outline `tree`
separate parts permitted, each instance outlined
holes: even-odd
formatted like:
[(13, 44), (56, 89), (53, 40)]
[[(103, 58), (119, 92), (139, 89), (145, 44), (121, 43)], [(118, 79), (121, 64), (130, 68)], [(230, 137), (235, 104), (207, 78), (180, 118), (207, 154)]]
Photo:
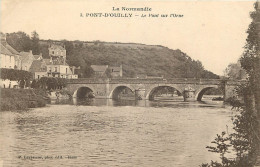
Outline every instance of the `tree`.
[(248, 95), (249, 97), (245, 100), (247, 100), (249, 104), (248, 104), (246, 109), (251, 112), (253, 117), (256, 117), (258, 125), (255, 126), (252, 130), (254, 131), (255, 135), (254, 139), (254, 143), (257, 149), (258, 150), (252, 150), (259, 154), (260, 154), (260, 122), (259, 124), (260, 118), (260, 65), (260, 3), (256, 1), (255, 6), (255, 11), (251, 12), (250, 16), (251, 16), (252, 20), (251, 24), (250, 24), (247, 32), (248, 34), (247, 38), (247, 42), (245, 46), (245, 50), (240, 60), (242, 68), (246, 71), (249, 77), (247, 90), (248, 88), (249, 92), (253, 92)]
[(231, 79), (236, 79), (240, 80), (242, 79), (246, 79), (247, 75), (246, 77), (246, 72), (241, 66), (240, 62), (236, 62), (238, 63), (230, 63), (227, 68), (226, 68), (224, 72), (224, 76), (225, 76)]
[[(229, 140), (237, 156), (235, 160), (233, 160), (232, 165), (225, 165), (230, 167), (247, 166), (253, 166), (256, 161), (257, 155), (260, 155), (260, 90), (260, 27), (260, 6), (259, 2), (255, 2), (255, 11), (251, 13), (252, 22), (249, 26), (247, 33), (248, 33), (244, 52), (240, 60), (241, 66), (246, 72), (248, 76), (247, 82), (239, 86), (236, 90), (237, 94), (243, 97), (245, 105), (239, 110), (241, 115), (236, 115), (234, 121), (233, 119), (234, 128), (233, 128), (235, 132), (231, 134)], [(229, 65), (228, 71), (230, 76), (237, 77), (239, 69), (236, 64)], [(210, 165), (205, 164), (201, 165), (205, 167), (218, 166), (224, 166), (221, 164), (212, 162)], [(211, 147), (213, 150), (220, 147)]]
[(30, 49), (31, 51), (31, 40), (28, 34), (25, 33), (21, 31), (17, 32), (11, 33), (9, 35), (7, 32), (6, 37), (7, 43), (11, 45), (13, 48), (19, 52), (23, 51), (27, 51), (27, 53)]
[(40, 54), (39, 38), (39, 34), (35, 31), (34, 30), (31, 34), (31, 39), (32, 47), (31, 45), (32, 51), (32, 53), (35, 55)]
[(94, 71), (91, 67), (90, 65), (86, 65), (83, 70), (84, 70), (83, 73), (83, 77), (90, 78), (94, 76)]
[(33, 88), (33, 89), (37, 88), (37, 81), (34, 79), (31, 84), (31, 88)]

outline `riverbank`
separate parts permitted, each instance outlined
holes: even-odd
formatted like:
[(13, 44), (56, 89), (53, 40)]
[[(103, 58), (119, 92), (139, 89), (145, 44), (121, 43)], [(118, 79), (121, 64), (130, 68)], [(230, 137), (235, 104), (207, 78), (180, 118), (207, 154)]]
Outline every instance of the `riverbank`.
[(2, 87), (1, 91), (0, 104), (1, 111), (8, 111), (21, 110), (25, 110), (29, 108), (43, 107), (47, 105), (46, 104), (47, 95), (45, 91), (38, 89), (3, 89)]

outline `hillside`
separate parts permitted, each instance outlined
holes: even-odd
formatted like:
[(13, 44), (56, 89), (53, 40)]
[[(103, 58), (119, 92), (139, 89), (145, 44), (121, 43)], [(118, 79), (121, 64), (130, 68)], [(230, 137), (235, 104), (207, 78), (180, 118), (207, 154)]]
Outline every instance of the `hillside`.
[(67, 52), (67, 60), (70, 65), (81, 66), (83, 77), (87, 77), (87, 69), (89, 69), (89, 66), (93, 64), (98, 65), (123, 65), (123, 77), (152, 76), (163, 76), (166, 78), (218, 78), (220, 77), (204, 69), (200, 61), (195, 61), (191, 59), (188, 55), (179, 50), (173, 50), (166, 47), (161, 46), (149, 45), (130, 43), (114, 43), (95, 41), (96, 42), (66, 41), (52, 41), (50, 40), (46, 41), (42, 40), (39, 42), (40, 48), (40, 52), (43, 52), (43, 57), (48, 58), (48, 47), (50, 43), (61, 43), (65, 45)]

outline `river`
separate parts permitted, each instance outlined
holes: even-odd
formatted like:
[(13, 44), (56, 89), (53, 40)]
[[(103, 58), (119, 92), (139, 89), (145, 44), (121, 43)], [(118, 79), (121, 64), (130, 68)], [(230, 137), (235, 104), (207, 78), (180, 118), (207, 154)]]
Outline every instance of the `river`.
[(206, 147), (215, 137), (217, 133), (221, 133), (224, 130), (232, 131), (232, 125), (231, 118), (235, 113), (230, 110), (230, 107), (225, 106), (220, 102), (206, 102), (156, 101), (135, 101), (127, 100), (117, 101), (102, 99), (95, 99), (86, 101), (54, 102), (46, 107), (42, 108), (37, 108), (22, 112), (1, 112), (0, 123), (0, 166), (9, 167), (17, 166), (22, 167), (47, 167), (60, 166), (69, 167), (73, 166), (108, 167), (116, 166), (123, 167), (131, 167), (135, 166), (146, 167), (189, 167), (198, 166), (203, 163), (218, 159), (218, 155), (207, 151)]

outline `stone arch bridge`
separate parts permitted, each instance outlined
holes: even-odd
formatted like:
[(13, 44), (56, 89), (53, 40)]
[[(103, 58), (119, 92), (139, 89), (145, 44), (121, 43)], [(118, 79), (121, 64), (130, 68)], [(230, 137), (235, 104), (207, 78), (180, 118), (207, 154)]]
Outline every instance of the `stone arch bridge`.
[(136, 99), (140, 99), (151, 100), (154, 98), (153, 94), (155, 90), (161, 87), (170, 87), (175, 88), (178, 92), (184, 96), (184, 101), (200, 101), (204, 93), (209, 89), (214, 88), (218, 88), (222, 86), (224, 90), (223, 95), (225, 100), (230, 97), (234, 96), (234, 88), (239, 85), (243, 81), (225, 80), (225, 81), (218, 79), (187, 79), (183, 78), (167, 79), (158, 78), (152, 79), (151, 78), (147, 79), (132, 79), (128, 78), (112, 79), (90, 79), (83, 78), (79, 79), (69, 79), (66, 88), (70, 94), (74, 97), (78, 97), (81, 93), (92, 92), (96, 98), (115, 98), (123, 89), (128, 88), (135, 94)]

